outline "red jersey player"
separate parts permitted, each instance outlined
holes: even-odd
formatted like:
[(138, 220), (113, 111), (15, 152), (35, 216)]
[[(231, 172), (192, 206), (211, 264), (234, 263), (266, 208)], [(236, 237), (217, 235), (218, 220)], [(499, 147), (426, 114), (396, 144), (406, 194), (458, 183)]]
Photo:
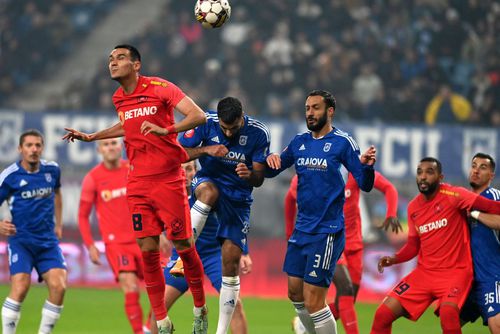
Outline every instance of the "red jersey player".
[[(109, 70), (112, 79), (118, 81), (120, 86), (112, 97), (120, 121), (109, 128), (90, 134), (67, 128), (63, 139), (69, 141), (79, 140), (90, 141), (125, 136), (125, 145), (130, 164), (130, 170), (127, 186), (127, 200), (137, 241), (141, 249), (144, 265), (144, 278), (150, 302), (161, 334), (173, 332), (171, 321), (167, 315), (164, 299), (165, 281), (160, 263), (159, 236), (165, 228), (167, 236), (173, 243), (184, 263), (185, 275), (194, 299), (194, 313), (193, 334), (206, 333), (208, 328), (203, 283), (203, 268), (193, 243), (189, 208), (185, 186), (185, 176), (180, 164), (188, 159), (188, 155), (177, 141), (177, 132), (191, 129), (206, 122), (206, 117), (203, 111), (173, 83), (157, 77), (148, 77), (140, 75), (141, 59), (139, 52), (135, 47), (126, 44), (116, 46), (109, 55)], [(186, 117), (174, 125), (174, 108)]]
[[(361, 216), (359, 208), (360, 189), (353, 176), (349, 172), (347, 182), (345, 186), (345, 201), (343, 209), (345, 222), (346, 241), (344, 251), (338, 262), (333, 279), (337, 292), (335, 302), (328, 305), (336, 318), (341, 318), (346, 334), (355, 334), (359, 333), (354, 305), (355, 299), (359, 290), (362, 272), (363, 243), (361, 229)], [(374, 187), (385, 195), (387, 211), (383, 227), (386, 231), (391, 225), (393, 231), (397, 233), (401, 228), (397, 216), (397, 208), (398, 194), (396, 189), (381, 173), (375, 172)], [(290, 186), (285, 198), (285, 227), (287, 239), (292, 235), (294, 227), (297, 208), (296, 203), (298, 176), (292, 178)], [(300, 321), (294, 319), (294, 326), (301, 326), (295, 322)]]
[(371, 331), (372, 334), (391, 333), (393, 322), (403, 315), (415, 322), (433, 301), (437, 300), (441, 326), (444, 334), (454, 334), (461, 333), (459, 314), (471, 286), (473, 275), (470, 245), (467, 223), (467, 213), (473, 209), (495, 214), (500, 213), (500, 203), (489, 200), (464, 188), (442, 183), (443, 177), (441, 163), (435, 158), (428, 157), (422, 159), (418, 165), (416, 180), (420, 194), (408, 204), (408, 220), (409, 228), (408, 241), (395, 255), (382, 257), (378, 263), (379, 271), (383, 273), (383, 268), (407, 261), (418, 255), (418, 263), (416, 268), (400, 282), (396, 286), (388, 295), (377, 309)]
[(128, 162), (121, 159), (122, 145), (119, 139), (106, 139), (98, 142), (98, 151), (104, 161), (92, 169), (84, 178), (82, 184), (78, 219), (80, 231), (84, 242), (88, 250), (91, 261), (95, 264), (100, 265), (100, 253), (96, 246), (92, 237), (89, 216), (94, 205), (96, 209), (100, 233), (105, 246), (106, 257), (116, 279), (125, 295), (125, 310), (134, 333), (143, 333), (142, 324), (143, 314), (139, 299), (139, 280), (142, 276), (143, 269), (141, 252), (135, 240), (134, 233), (130, 221), (130, 215), (127, 209), (126, 196), (126, 186), (129, 167)]

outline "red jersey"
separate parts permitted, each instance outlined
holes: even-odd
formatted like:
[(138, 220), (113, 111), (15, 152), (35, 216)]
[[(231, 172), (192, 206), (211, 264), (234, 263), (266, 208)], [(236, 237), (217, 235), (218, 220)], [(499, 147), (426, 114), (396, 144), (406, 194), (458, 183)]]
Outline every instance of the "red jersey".
[(408, 204), (408, 218), (409, 232), (408, 237), (419, 237), (420, 247), (418, 253), (418, 266), (427, 269), (449, 269), (472, 268), (469, 234), (467, 224), (467, 213), (471, 208), (478, 195), (469, 191), (464, 188), (452, 186), (448, 184), (440, 184), (436, 196), (432, 199), (427, 201), (421, 193)]
[[(345, 203), (343, 209), (345, 221), (345, 231), (346, 239), (345, 250), (354, 250), (363, 248), (361, 222), (361, 216), (359, 207), (360, 189), (356, 181), (350, 172), (345, 188)], [(382, 175), (378, 172), (375, 172), (374, 188), (383, 193), (386, 201), (386, 217), (397, 217), (397, 210), (398, 194), (396, 188)]]
[(131, 215), (130, 215), (126, 198), (126, 192), (127, 176), (129, 169), (129, 165), (127, 161), (120, 161), (120, 167), (112, 170), (106, 168), (102, 163), (93, 168), (85, 177), (83, 181), (80, 200), (79, 215), (79, 226), (85, 245), (90, 246), (94, 242), (91, 233), (89, 218), (93, 204), (95, 205), (99, 228), (102, 239), (106, 244), (111, 243), (135, 243), (135, 236), (133, 232)]
[[(346, 239), (345, 250), (355, 250), (363, 248), (361, 225), (361, 217), (359, 207), (360, 190), (353, 176), (349, 173), (347, 182), (345, 188), (345, 201), (343, 209), (345, 220), (345, 233)], [(397, 206), (398, 196), (396, 188), (383, 176), (379, 173), (375, 172), (374, 188), (378, 190), (384, 194), (387, 208), (386, 217), (397, 217)], [(292, 234), (295, 222), (295, 217), (297, 209), (296, 205), (298, 178), (296, 174), (292, 179), (288, 192), (285, 199), (285, 212), (286, 234), (288, 238)]]
[(145, 120), (165, 128), (174, 124), (174, 107), (186, 96), (176, 85), (161, 78), (139, 76), (137, 86), (133, 93), (127, 95), (120, 86), (113, 96), (113, 101), (122, 126), (125, 132), (125, 143), (127, 156), (130, 161), (130, 177), (152, 176), (156, 175), (180, 177), (180, 165), (188, 159), (188, 155), (177, 141), (177, 133), (171, 133), (165, 136), (158, 136), (151, 134), (144, 136), (140, 131), (140, 127)]

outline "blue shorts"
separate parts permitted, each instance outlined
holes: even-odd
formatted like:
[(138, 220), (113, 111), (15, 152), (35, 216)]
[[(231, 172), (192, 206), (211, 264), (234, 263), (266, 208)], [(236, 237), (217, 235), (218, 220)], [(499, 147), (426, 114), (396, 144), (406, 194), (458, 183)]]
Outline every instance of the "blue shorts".
[(297, 230), (295, 230), (288, 241), (288, 245), (283, 270), (290, 276), (301, 278), (306, 282), (313, 285), (324, 287), (330, 287), (335, 269), (336, 264), (343, 251), (345, 243), (345, 235), (343, 230), (333, 234), (328, 234), (324, 233), (314, 234), (305, 233)]
[[(234, 201), (219, 190), (219, 197), (214, 210), (220, 225), (217, 232), (217, 237), (221, 243), (224, 239), (228, 239), (241, 248), (244, 253), (247, 248), (247, 236), (250, 226), (250, 210), (251, 202)], [(195, 177), (192, 184), (193, 194), (198, 185), (205, 182), (216, 184), (213, 180), (208, 177)]]
[(10, 273), (11, 276), (20, 273), (24, 273), (31, 274), (34, 267), (39, 275), (40, 282), (42, 275), (51, 269), (57, 268), (66, 269), (66, 263), (61, 249), (58, 244), (50, 245), (52, 246), (39, 245), (36, 241), (32, 241), (15, 239), (10, 239), (8, 242), (8, 253)]
[(461, 311), (460, 317), (463, 321), (470, 322), (474, 322), (480, 315), (483, 320), (483, 324), (487, 326), (488, 319), (495, 316), (500, 313), (500, 280), (491, 280), (493, 281), (484, 282), (474, 281), (473, 287), (465, 304)]
[[(211, 282), (213, 287), (219, 292), (221, 287), (222, 277), (222, 265), (220, 247), (219, 250), (220, 251), (208, 253), (199, 253), (200, 258), (206, 275)], [(182, 293), (185, 293), (188, 289), (188, 285), (184, 277), (175, 277), (170, 274), (170, 270), (174, 265), (178, 257), (177, 253), (173, 253), (172, 257), (167, 265), (164, 270), (164, 274), (166, 285), (172, 286), (178, 290)]]

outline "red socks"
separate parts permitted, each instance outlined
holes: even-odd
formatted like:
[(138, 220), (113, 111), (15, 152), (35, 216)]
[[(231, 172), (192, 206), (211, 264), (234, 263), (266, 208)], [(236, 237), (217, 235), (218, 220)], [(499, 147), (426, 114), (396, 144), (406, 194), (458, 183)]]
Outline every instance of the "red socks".
[(451, 305), (445, 304), (440, 306), (440, 320), (442, 329), (444, 334), (460, 334), (462, 333), (460, 325), (459, 312), (457, 308)]
[(330, 307), (331, 312), (336, 320), (339, 319), (339, 312), (337, 308), (335, 303), (333, 302), (329, 304), (328, 305), (329, 309)]
[(374, 320), (370, 334), (391, 334), (393, 321), (397, 319), (387, 305), (381, 304), (376, 311)]
[(357, 317), (354, 306), (354, 296), (339, 296), (339, 312), (341, 320), (345, 330), (346, 334), (359, 334), (357, 319)]
[(165, 279), (160, 264), (160, 252), (158, 251), (141, 252), (142, 254), (144, 265), (144, 280), (152, 309), (157, 321), (162, 320), (167, 316), (167, 311), (165, 305), (164, 295), (165, 291)]
[(203, 284), (204, 273), (202, 264), (197, 252), (194, 246), (190, 248), (182, 251), (178, 251), (178, 253), (183, 262), (184, 266), (184, 270), (185, 278), (191, 291), (193, 298), (195, 307), (201, 307), (205, 305), (205, 295), (204, 291)]
[(125, 312), (135, 334), (136, 333), (142, 333), (142, 322), (143, 314), (141, 306), (139, 300), (139, 292), (130, 292), (125, 294)]

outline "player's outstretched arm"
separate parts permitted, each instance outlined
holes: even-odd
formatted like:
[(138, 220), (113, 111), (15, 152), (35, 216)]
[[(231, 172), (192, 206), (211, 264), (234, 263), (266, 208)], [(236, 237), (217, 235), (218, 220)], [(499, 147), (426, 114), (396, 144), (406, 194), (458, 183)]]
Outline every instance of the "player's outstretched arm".
[(174, 132), (183, 132), (194, 128), (207, 122), (206, 114), (202, 110), (190, 97), (186, 96), (182, 98), (176, 106), (175, 109), (185, 116), (181, 121), (173, 125)]
[(189, 156), (189, 161), (194, 160), (200, 157), (208, 155), (208, 156), (219, 157), (224, 157), (228, 152), (228, 150), (226, 146), (222, 145), (212, 145), (208, 146), (202, 146), (190, 148), (191, 147), (183, 147), (186, 151)]
[(63, 227), (62, 214), (63, 202), (62, 197), (61, 188), (56, 188), (55, 191), (54, 203), (55, 209), (55, 233), (58, 239), (62, 239)]
[(70, 128), (63, 128), (68, 132), (61, 138), (69, 142), (73, 142), (77, 140), (88, 142), (104, 139), (121, 137), (124, 136), (124, 131), (122, 126), (119, 122), (111, 127), (110, 127), (91, 134), (89, 134)]
[(490, 214), (478, 211), (472, 211), (470, 214), (471, 216), (490, 228), (493, 229), (500, 230), (500, 215), (498, 215)]

